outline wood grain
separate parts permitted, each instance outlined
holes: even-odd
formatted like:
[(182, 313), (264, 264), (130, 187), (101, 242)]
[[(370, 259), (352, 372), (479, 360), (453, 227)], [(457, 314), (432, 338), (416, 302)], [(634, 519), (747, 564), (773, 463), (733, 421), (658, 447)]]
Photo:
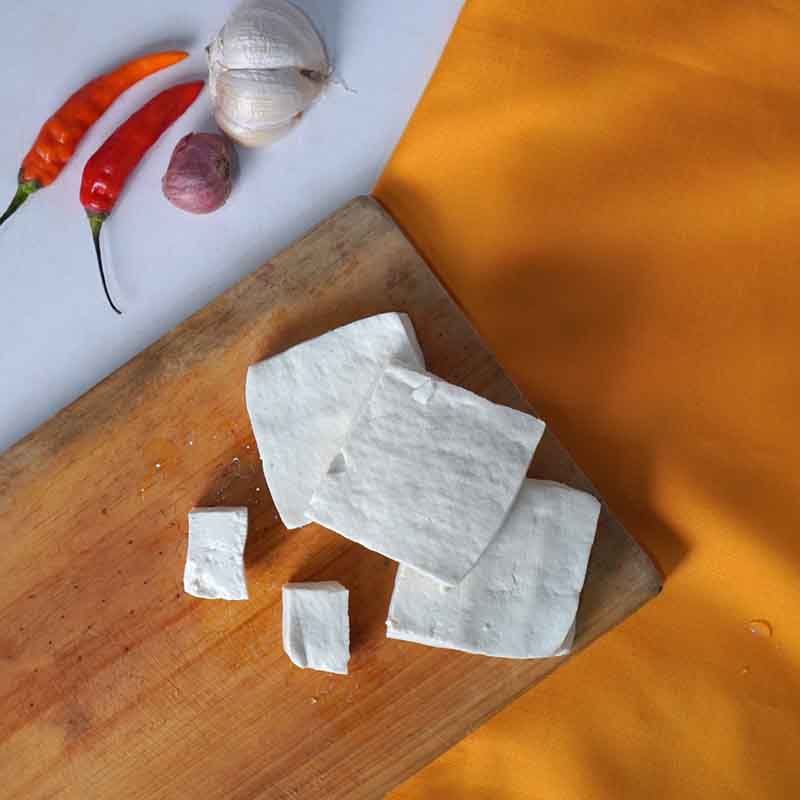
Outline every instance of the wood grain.
[[(525, 410), (531, 409), (399, 229), (374, 200), (361, 197), (166, 336), (0, 458), (0, 530), (4, 547), (0, 583), (0, 798), (188, 798), (247, 800), (251, 798), (379, 798), (547, 674), (564, 659), (509, 662), (386, 640), (384, 624), (395, 568), (392, 562), (315, 525), (289, 534), (279, 523), (265, 485), (243, 401), (246, 366), (284, 348), (365, 315), (397, 309), (411, 314), (431, 371), (497, 401)], [(280, 587), (287, 581), (339, 579), (351, 590), (352, 662), (348, 678), (294, 669), (281, 649)], [(246, 555), (251, 601), (244, 603), (201, 602), (181, 593), (187, 513), (195, 505), (249, 505), (251, 523)], [(659, 572), (611, 514), (604, 509), (579, 613), (577, 647), (582, 647), (637, 609), (660, 589)], [(550, 431), (536, 454), (530, 474), (592, 488)]]

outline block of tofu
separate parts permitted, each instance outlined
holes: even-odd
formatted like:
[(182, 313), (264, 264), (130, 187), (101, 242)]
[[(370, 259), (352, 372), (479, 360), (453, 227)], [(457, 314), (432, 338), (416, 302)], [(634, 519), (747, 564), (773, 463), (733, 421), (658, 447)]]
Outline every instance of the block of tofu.
[(574, 636), (574, 624), (601, 507), (595, 497), (553, 482), (526, 480), (505, 524), (468, 576), (458, 586), (449, 588), (408, 567), (399, 567), (387, 622), (387, 637), (479, 654), (522, 659), (548, 657), (569, 652)]
[(409, 318), (403, 313), (386, 313), (357, 321), (305, 342), (249, 368), (246, 384), (246, 402), (269, 489), (283, 524), (290, 529), (301, 527), (309, 522), (304, 515), (313, 491), (342, 445), (355, 416), (389, 362), (396, 360), (415, 368), (424, 368), (424, 360)]
[(348, 673), (349, 639), (348, 590), (338, 582), (317, 582), (313, 583), (294, 583), (285, 585), (282, 592), (283, 614), (283, 647), (292, 662), (299, 667), (345, 675)]
[(309, 518), (367, 547), (445, 583), (455, 585), (469, 572), (503, 523), (525, 477), (528, 466), (544, 430), (544, 423), (532, 416), (496, 404), (429, 374), (391, 363), (384, 373), (311, 499)]
[(205, 599), (246, 600), (248, 595), (244, 571), (244, 554), (248, 525), (248, 511), (245, 507), (228, 508), (196, 508), (189, 513), (189, 526), (188, 548), (184, 574), (184, 589), (188, 594)]

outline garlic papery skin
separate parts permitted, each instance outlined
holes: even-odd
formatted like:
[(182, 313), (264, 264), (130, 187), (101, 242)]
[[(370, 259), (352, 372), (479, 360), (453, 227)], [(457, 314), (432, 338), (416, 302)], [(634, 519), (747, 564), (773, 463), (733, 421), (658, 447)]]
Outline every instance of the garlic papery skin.
[(256, 129), (243, 126), (233, 121), (220, 111), (215, 112), (215, 119), (220, 128), (233, 140), (247, 147), (267, 147), (284, 138), (294, 129), (299, 120), (299, 116), (284, 124)]
[(209, 84), (216, 121), (224, 131), (236, 141), (247, 146), (263, 146), (285, 136), (324, 89), (330, 73), (330, 67), (324, 44), (306, 15), (286, 0), (251, 0), (238, 7), (208, 49), (210, 79)]
[(311, 79), (293, 67), (268, 70), (226, 70), (219, 75), (217, 81), (217, 108), (226, 116), (244, 127), (256, 129), (284, 124), (311, 105), (319, 93), (321, 85), (320, 81)]
[(218, 37), (223, 62), (228, 69), (272, 69), (284, 67), (292, 67), (325, 75), (330, 67), (324, 43), (306, 14), (287, 0), (249, 0), (237, 7)]

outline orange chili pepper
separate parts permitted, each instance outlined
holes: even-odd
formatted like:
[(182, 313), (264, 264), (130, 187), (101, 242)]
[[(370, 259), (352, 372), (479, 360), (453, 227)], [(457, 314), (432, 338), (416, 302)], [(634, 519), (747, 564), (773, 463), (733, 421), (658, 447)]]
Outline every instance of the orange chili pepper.
[(0, 218), (0, 226), (25, 202), (30, 195), (53, 182), (58, 176), (75, 151), (78, 144), (88, 130), (121, 94), (140, 80), (160, 70), (175, 64), (187, 57), (188, 53), (184, 51), (165, 51), (146, 55), (123, 64), (115, 70), (93, 80), (74, 93), (42, 127), (36, 140), (22, 163), (18, 179), (18, 190), (8, 209)]

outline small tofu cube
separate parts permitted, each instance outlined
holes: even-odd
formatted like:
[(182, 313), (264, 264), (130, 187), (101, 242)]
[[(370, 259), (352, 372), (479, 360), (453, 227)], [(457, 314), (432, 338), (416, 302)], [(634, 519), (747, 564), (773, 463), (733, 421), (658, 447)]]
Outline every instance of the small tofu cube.
[(244, 571), (244, 554), (248, 525), (248, 512), (246, 507), (228, 508), (221, 507), (195, 509), (189, 513), (189, 531), (188, 548), (184, 574), (184, 591), (196, 597), (206, 599), (247, 600), (248, 595)]
[(390, 360), (396, 359), (410, 366), (424, 368), (424, 361), (410, 319), (402, 313), (385, 313), (356, 321), (293, 347), (249, 368), (246, 383), (246, 402), (268, 486), (283, 524), (290, 529), (307, 525), (305, 514), (313, 491), (343, 443), (354, 418)]
[(348, 674), (349, 644), (348, 590), (338, 582), (289, 583), (283, 587), (283, 647), (292, 662), (299, 667), (344, 675)]
[(400, 364), (389, 365), (312, 497), (307, 517), (367, 547), (449, 585), (455, 585), (470, 571), (500, 528), (518, 492), (545, 427), (541, 420), (513, 409), (496, 404), (427, 373), (411, 370)]

